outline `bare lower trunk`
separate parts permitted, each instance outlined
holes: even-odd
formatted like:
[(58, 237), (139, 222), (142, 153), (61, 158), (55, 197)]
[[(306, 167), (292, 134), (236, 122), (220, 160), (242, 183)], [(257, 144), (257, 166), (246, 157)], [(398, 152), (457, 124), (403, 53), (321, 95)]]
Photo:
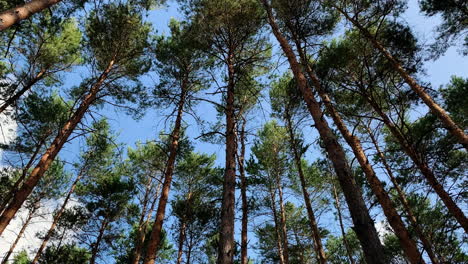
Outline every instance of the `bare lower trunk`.
[(77, 177), (73, 183), (62, 205), (60, 209), (54, 217), (53, 221), (45, 237), (34, 258), (31, 263), (32, 264), (36, 264), (39, 259), (42, 253), (51, 237), (60, 218), (66, 208), (67, 205), (70, 199), (72, 194), (73, 194), (77, 184), (80, 180), (82, 177), (83, 170), (82, 170)]
[(286, 264), (284, 256), (284, 252), (281, 235), (280, 228), (280, 226), (278, 222), (278, 217), (276, 207), (276, 201), (274, 192), (271, 187), (269, 191), (270, 193), (271, 207), (274, 220), (274, 225), (277, 243), (278, 254), (279, 260), (279, 264)]
[(238, 159), (239, 172), (241, 181), (241, 188), (242, 210), (242, 216), (241, 223), (242, 221), (241, 234), (241, 264), (248, 264), (248, 210), (247, 187), (247, 181), (245, 173), (244, 165), (245, 157), (245, 131), (246, 121), (244, 117), (243, 119), (242, 127), (240, 133), (240, 146), (241, 144), (240, 153)]
[(165, 216), (165, 212), (172, 180), (178, 149), (182, 121), (183, 109), (185, 104), (186, 82), (185, 80), (182, 89), (180, 99), (178, 104), (177, 115), (173, 131), (172, 130), (171, 136), (172, 140), (170, 148), (169, 155), (164, 176), (164, 181), (156, 215), (156, 218), (154, 222), (153, 227), (149, 240), (146, 256), (144, 263), (147, 264), (154, 264), (157, 255), (158, 247), (161, 241), (161, 237), (162, 227)]
[(140, 261), (146, 235), (147, 228), (152, 217), (152, 213), (156, 204), (157, 198), (159, 194), (161, 187), (161, 182), (159, 182), (156, 189), (155, 197), (147, 214), (146, 215), (146, 220), (142, 223), (141, 230), (137, 239), (136, 245), (135, 247), (133, 259), (131, 263), (134, 264), (138, 264)]
[(177, 264), (181, 264), (182, 262), (183, 251), (183, 247), (185, 239), (186, 233), (186, 225), (185, 221), (182, 221), (181, 226), (179, 232), (178, 250), (177, 259)]
[(286, 264), (290, 263), (289, 262), (289, 252), (288, 248), (289, 246), (286, 221), (286, 215), (284, 206), (283, 193), (283, 192), (280, 180), (279, 175), (276, 175), (276, 181), (278, 193), (280, 209), (280, 221), (282, 237), (283, 244), (284, 262)]
[(349, 260), (351, 264), (355, 264), (356, 263), (352, 255), (352, 251), (350, 247), (349, 242), (346, 236), (346, 232), (344, 226), (341, 211), (341, 207), (335, 185), (333, 182), (333, 179), (331, 179), (333, 188), (333, 193), (335, 200), (335, 204), (337, 211), (340, 228), (342, 234), (343, 240)]
[(274, 20), (272, 12), (266, 0), (262, 0), (267, 12), (270, 25), (274, 34), (287, 57), (301, 93), (323, 142), (329, 158), (332, 162), (345, 196), (351, 216), (353, 220), (355, 230), (365, 254), (367, 263), (371, 263), (375, 264), (382, 263), (387, 263), (384, 253), (383, 247), (381, 243), (373, 221), (370, 216), (367, 208), (362, 197), (362, 193), (355, 180), (352, 172), (347, 162), (345, 153), (327, 122), (324, 118), (323, 113), (320, 107), (308, 85), (306, 79), (291, 47), (286, 39), (282, 36), (276, 23)]
[(426, 179), (429, 184), (441, 199), (449, 211), (456, 219), (468, 234), (468, 221), (463, 212), (458, 206), (449, 194), (435, 176), (427, 163), (418, 151), (409, 143), (407, 141), (404, 136), (390, 119), (389, 117), (373, 99), (366, 95), (365, 98), (375, 111), (382, 119), (384, 123), (402, 147), (404, 152), (408, 155), (419, 169), (421, 173)]
[(85, 114), (88, 110), (91, 104), (95, 101), (97, 94), (112, 68), (114, 61), (111, 61), (108, 65), (106, 69), (101, 75), (93, 86), (88, 94), (84, 98), (80, 105), (69, 120), (65, 123), (54, 140), (51, 145), (43, 155), (38, 163), (20, 189), (15, 193), (12, 201), (4, 211), (0, 217), (0, 235), (2, 234), (6, 227), (22, 205), (49, 167), (65, 143)]
[(310, 67), (299, 45), (297, 45), (305, 68), (315, 87), (330, 116), (331, 116), (342, 135), (352, 150), (362, 169), (371, 188), (383, 210), (384, 213), (390, 225), (398, 238), (402, 248), (411, 263), (416, 264), (420, 264), (425, 263), (420, 252), (419, 251), (415, 242), (408, 231), (389, 196), (380, 180), (379, 180), (365, 154), (361, 144), (359, 138), (351, 134), (346, 125), (333, 105), (329, 97), (322, 88), (320, 81)]
[(92, 251), (92, 255), (90, 260), (90, 264), (95, 264), (97, 257), (97, 255), (99, 251), (99, 247), (101, 243), (103, 236), (108, 224), (109, 223), (107, 219), (104, 219), (100, 228), (98, 236), (93, 246)]
[(335, 6), (337, 10), (345, 16), (347, 20), (351, 22), (371, 43), (371, 44), (385, 56), (394, 68), (411, 88), (422, 100), (429, 108), (433, 114), (437, 116), (439, 120), (443, 123), (445, 127), (464, 147), (468, 149), (468, 137), (460, 127), (456, 124), (442, 107), (427, 93), (423, 87), (419, 85), (415, 79), (411, 77), (409, 73), (403, 68), (401, 64), (369, 31), (342, 9), (336, 6)]
[(20, 6), (4, 11), (0, 13), (0, 32), (23, 20), (28, 18), (34, 14), (40, 12), (45, 9), (51, 7), (62, 0), (32, 0)]
[(400, 186), (394, 176), (390, 166), (387, 162), (385, 157), (381, 151), (377, 141), (369, 127), (366, 126), (367, 131), (371, 139), (376, 151), (378, 156), (383, 164), (386, 171), (398, 194), (399, 199), (403, 206), (413, 227), (418, 235), (432, 263), (436, 264), (440, 263), (434, 253), (432, 244), (429, 240), (424, 234), (410, 206), (405, 193)]
[(300, 155), (297, 149), (296, 141), (294, 133), (293, 128), (292, 122), (289, 113), (286, 113), (287, 129), (288, 129), (291, 147), (298, 172), (302, 190), (304, 201), (308, 215), (309, 221), (309, 225), (311, 229), (313, 241), (314, 241), (314, 249), (316, 253), (319, 263), (323, 264), (327, 263), (326, 258), (321, 239), (317, 223), (314, 212), (312, 208), (311, 201), (307, 190), (306, 183), (302, 166), (302, 163)]
[(0, 264), (4, 264), (8, 263), (8, 260), (16, 247), (19, 241), (24, 234), (25, 231), (33, 217), (37, 209), (37, 207), (33, 207), (29, 212), (26, 221), (24, 222), (22, 227), (15, 240), (12, 244), (9, 249), (5, 255), (3, 260)]
[(236, 174), (236, 136), (235, 126), (236, 122), (235, 118), (234, 99), (235, 95), (234, 90), (234, 68), (231, 54), (228, 59), (228, 80), (225, 112), (226, 116), (226, 158), (223, 188), (223, 193), (221, 209), (221, 214), (219, 246), (218, 253), (217, 264), (232, 264), (234, 255), (235, 246), (234, 241), (235, 196)]

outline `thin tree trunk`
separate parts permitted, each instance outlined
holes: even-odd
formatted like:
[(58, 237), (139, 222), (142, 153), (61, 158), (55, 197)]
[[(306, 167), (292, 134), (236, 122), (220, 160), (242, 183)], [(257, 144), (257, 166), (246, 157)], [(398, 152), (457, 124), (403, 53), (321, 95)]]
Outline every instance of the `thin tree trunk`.
[(462, 210), (458, 206), (449, 194), (445, 190), (442, 184), (437, 179), (427, 163), (420, 155), (421, 155), (412, 145), (408, 143), (404, 136), (390, 119), (388, 115), (384, 112), (376, 102), (366, 94), (365, 98), (372, 107), (377, 114), (381, 117), (384, 123), (390, 131), (391, 133), (397, 140), (405, 152), (419, 169), (423, 176), (425, 177), (429, 184), (441, 199), (449, 211), (456, 219), (464, 230), (468, 233), (468, 220), (465, 216)]
[(23, 168), (21, 176), (19, 177), (8, 193), (5, 197), (0, 208), (0, 214), (2, 214), (11, 199), (14, 195), (18, 188), (24, 180), (26, 176), (28, 171), (33, 164), (42, 147), (45, 143), (45, 140), (41, 140), (37, 146), (33, 154), (28, 162), (24, 168)]
[(104, 219), (100, 229), (99, 232), (99, 234), (95, 243), (92, 249), (92, 255), (90, 260), (90, 264), (95, 264), (98, 252), (99, 252), (99, 247), (102, 240), (103, 236), (108, 224), (109, 223), (107, 219)]
[(142, 230), (137, 240), (134, 252), (134, 256), (132, 262), (130, 263), (134, 264), (138, 264), (141, 258), (141, 256), (146, 236), (146, 232), (147, 228), (152, 216), (152, 213), (156, 204), (157, 198), (159, 194), (161, 187), (161, 182), (159, 182), (156, 189), (155, 198), (151, 204), (150, 210), (148, 212), (146, 216), (146, 220), (142, 225)]
[(279, 229), (278, 219), (276, 207), (276, 201), (274, 193), (270, 185), (269, 190), (271, 203), (271, 207), (273, 215), (275, 227), (275, 231), (277, 239), (277, 244), (279, 260), (279, 264), (286, 264), (284, 254), (283, 247), (280, 230)]
[(398, 194), (399, 199), (403, 206), (413, 227), (418, 235), (430, 259), (433, 264), (437, 264), (441, 262), (437, 258), (434, 253), (432, 244), (424, 234), (410, 206), (405, 193), (400, 186), (394, 176), (390, 166), (387, 162), (385, 157), (381, 151), (377, 141), (375, 137), (372, 132), (368, 126), (365, 126), (366, 129), (376, 150), (377, 154), (385, 169)]
[(279, 201), (280, 209), (280, 221), (282, 237), (283, 245), (284, 260), (285, 264), (289, 264), (289, 251), (288, 249), (289, 245), (287, 233), (286, 218), (285, 208), (284, 207), (283, 192), (280, 180), (280, 176), (276, 174), (276, 181), (278, 192)]
[(262, 0), (268, 15), (269, 22), (274, 34), (281, 46), (283, 51), (287, 57), (301, 93), (310, 113), (313, 118), (316, 127), (324, 144), (329, 157), (332, 162), (346, 198), (351, 215), (354, 224), (354, 228), (359, 239), (366, 257), (366, 262), (375, 264), (382, 263), (387, 263), (384, 253), (383, 247), (381, 243), (373, 221), (370, 216), (367, 208), (362, 197), (362, 193), (355, 180), (352, 172), (347, 162), (345, 153), (327, 122), (323, 117), (323, 113), (311, 90), (308, 87), (307, 80), (304, 75), (292, 49), (288, 42), (280, 32), (278, 26), (274, 20), (271, 8), (268, 4), (267, 0)]
[(234, 255), (234, 239), (235, 197), (236, 173), (236, 135), (235, 126), (236, 122), (235, 117), (234, 100), (235, 96), (234, 85), (235, 72), (232, 60), (233, 55), (231, 53), (228, 58), (228, 80), (225, 112), (226, 116), (226, 158), (223, 188), (223, 193), (221, 209), (221, 215), (220, 232), (217, 264), (232, 264)]
[(164, 176), (164, 181), (161, 195), (159, 202), (155, 220), (153, 226), (153, 228), (149, 240), (147, 251), (144, 263), (147, 264), (154, 264), (157, 255), (158, 247), (161, 241), (161, 237), (162, 227), (165, 216), (165, 212), (173, 175), (178, 149), (183, 112), (185, 104), (186, 88), (186, 79), (181, 88), (181, 95), (178, 104), (177, 115), (173, 131), (172, 130), (171, 137), (172, 141), (170, 146), (169, 155)]
[(248, 210), (247, 187), (247, 182), (244, 165), (245, 159), (245, 131), (246, 121), (243, 116), (243, 121), (240, 133), (240, 153), (238, 159), (238, 163), (241, 182), (241, 188), (242, 210), (242, 218), (241, 223), (242, 221), (241, 234), (241, 264), (248, 264)]
[(0, 32), (23, 20), (28, 18), (34, 14), (40, 12), (45, 9), (51, 7), (56, 4), (62, 0), (33, 0), (20, 6), (4, 11), (0, 13)]
[(23, 86), (24, 87), (12, 96), (7, 99), (0, 107), (0, 114), (4, 112), (8, 107), (12, 105), (25, 93), (34, 85), (43, 78), (46, 71), (45, 69), (41, 69), (41, 71), (32, 79), (28, 81), (28, 83)]
[(395, 234), (399, 240), (403, 250), (411, 263), (416, 264), (420, 264), (425, 263), (420, 252), (419, 251), (415, 242), (411, 237), (387, 192), (372, 167), (365, 154), (359, 139), (358, 137), (351, 134), (346, 125), (332, 103), (328, 95), (324, 91), (318, 78), (312, 70), (298, 42), (296, 45), (303, 64), (314, 86), (332, 119), (346, 141), (351, 148), (362, 169), (373, 192), (376, 196), (390, 225), (393, 229)]
[(333, 179), (331, 179), (333, 188), (333, 194), (335, 199), (335, 203), (337, 211), (340, 228), (342, 234), (343, 240), (348, 256), (349, 260), (351, 264), (355, 264), (356, 263), (352, 255), (352, 252), (349, 243), (348, 239), (347, 239), (345, 230), (342, 217), (341, 211), (341, 207), (335, 185), (333, 182)]
[(49, 167), (57, 155), (87, 111), (92, 103), (95, 101), (97, 94), (112, 68), (115, 60), (109, 61), (109, 63), (105, 71), (100, 76), (97, 81), (92, 87), (89, 93), (85, 97), (78, 108), (67, 122), (63, 126), (54, 140), (51, 145), (43, 155), (38, 163), (22, 186), (15, 194), (12, 201), (2, 214), (0, 217), (0, 235), (2, 234), (6, 227), (32, 191)]
[(394, 68), (411, 88), (422, 100), (429, 108), (433, 114), (437, 116), (444, 125), (447, 130), (456, 138), (458, 142), (468, 149), (468, 137), (460, 127), (456, 124), (442, 107), (427, 93), (423, 87), (419, 85), (415, 79), (403, 68), (401, 64), (370, 32), (355, 19), (350, 16), (342, 9), (335, 5), (334, 5), (337, 10), (344, 15), (346, 19), (352, 23), (371, 43), (372, 45), (384, 55)]
[(37, 208), (35, 205), (29, 212), (26, 220), (23, 224), (23, 225), (15, 240), (10, 247), (8, 251), (5, 255), (3, 260), (0, 264), (4, 264), (8, 263), (8, 260), (16, 247), (19, 241), (24, 234), (25, 231), (33, 217), (35, 212), (36, 212)]
[(60, 209), (55, 216), (51, 225), (45, 237), (34, 258), (31, 263), (32, 264), (36, 264), (39, 259), (42, 253), (51, 237), (60, 218), (65, 210), (68, 203), (70, 199), (72, 194), (73, 194), (77, 184), (80, 180), (82, 177), (84, 172), (82, 168), (79, 174), (76, 178), (71, 187)]
[(186, 224), (184, 220), (181, 220), (181, 226), (179, 232), (178, 251), (177, 260), (177, 264), (181, 264), (182, 262), (183, 251), (183, 247), (185, 239), (186, 233)]
[(292, 122), (291, 117), (287, 111), (286, 116), (287, 129), (288, 129), (291, 147), (298, 172), (300, 180), (304, 201), (308, 215), (310, 228), (311, 228), (312, 236), (314, 243), (314, 247), (319, 263), (323, 264), (327, 263), (326, 256), (323, 247), (317, 223), (314, 212), (312, 208), (311, 202), (309, 194), (307, 190), (306, 183), (302, 166), (301, 158), (298, 149), (297, 151), (296, 139), (294, 134)]

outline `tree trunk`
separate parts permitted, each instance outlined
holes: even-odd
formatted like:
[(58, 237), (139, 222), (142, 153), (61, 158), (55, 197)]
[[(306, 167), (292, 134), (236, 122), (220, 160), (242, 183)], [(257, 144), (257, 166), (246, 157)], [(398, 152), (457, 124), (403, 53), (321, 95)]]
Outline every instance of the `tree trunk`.
[(275, 232), (277, 239), (277, 245), (279, 260), (279, 264), (286, 264), (284, 254), (282, 241), (281, 237), (281, 233), (279, 228), (277, 212), (276, 207), (276, 201), (273, 189), (272, 189), (270, 185), (269, 190), (271, 203), (271, 207), (273, 215), (274, 221)]
[(410, 206), (405, 193), (400, 186), (394, 176), (390, 166), (387, 162), (385, 157), (381, 151), (377, 141), (375, 137), (372, 132), (368, 126), (366, 126), (366, 129), (376, 150), (377, 154), (385, 169), (398, 194), (399, 199), (403, 206), (413, 227), (418, 235), (432, 263), (436, 264), (440, 263), (434, 253), (432, 244), (424, 234)]
[(235, 117), (234, 100), (235, 96), (234, 89), (234, 77), (235, 72), (232, 60), (233, 55), (231, 53), (228, 58), (228, 80), (225, 112), (226, 116), (226, 158), (223, 188), (223, 193), (221, 209), (221, 216), (219, 244), (217, 264), (232, 264), (234, 255), (234, 239), (235, 197), (236, 173), (236, 136), (235, 126), (236, 122)]
[(5, 255), (3, 260), (0, 264), (4, 264), (8, 263), (8, 260), (13, 252), (19, 241), (24, 234), (25, 231), (33, 217), (35, 212), (36, 212), (37, 208), (35, 205), (29, 212), (26, 220), (23, 224), (23, 225), (15, 240), (10, 247), (8, 251)]
[(448, 193), (444, 190), (443, 186), (437, 179), (427, 163), (420, 155), (420, 154), (412, 145), (408, 143), (404, 136), (398, 129), (388, 116), (373, 99), (366, 95), (365, 98), (372, 107), (377, 114), (381, 117), (384, 123), (390, 131), (391, 133), (397, 140), (405, 152), (419, 169), (430, 185), (441, 199), (447, 208), (449, 212), (453, 215), (460, 224), (464, 230), (468, 233), (468, 220), (465, 216), (462, 210), (458, 206)]
[(156, 204), (157, 198), (159, 194), (161, 187), (161, 182), (159, 182), (156, 189), (155, 197), (151, 205), (150, 209), (146, 215), (146, 219), (143, 223), (141, 227), (141, 231), (138, 236), (135, 248), (134, 253), (133, 259), (131, 263), (134, 264), (139, 264), (141, 258), (141, 254), (143, 249), (144, 243), (146, 236), (146, 232), (147, 228), (152, 216), (152, 213)]
[(32, 191), (49, 167), (59, 152), (87, 111), (91, 104), (95, 101), (97, 94), (112, 68), (114, 62), (112, 59), (105, 70), (100, 76), (97, 81), (92, 87), (89, 93), (85, 97), (78, 108), (67, 122), (63, 126), (54, 140), (51, 145), (43, 155), (38, 163), (22, 186), (15, 194), (12, 201), (2, 214), (0, 217), (0, 235), (2, 234), (6, 227)]
[(242, 216), (241, 223), (242, 221), (241, 234), (241, 264), (248, 264), (248, 210), (247, 187), (247, 182), (244, 165), (245, 159), (245, 131), (246, 121), (244, 117), (242, 125), (240, 132), (240, 153), (238, 157), (238, 161), (239, 171), (241, 182), (241, 188), (242, 210)]
[(177, 264), (181, 264), (182, 262), (183, 251), (183, 247), (185, 239), (186, 233), (186, 224), (184, 220), (181, 220), (181, 226), (179, 232), (178, 250), (177, 259)]
[(419, 251), (415, 242), (406, 228), (392, 201), (389, 196), (380, 180), (379, 180), (365, 154), (359, 139), (358, 137), (351, 134), (346, 125), (332, 103), (327, 93), (325, 93), (318, 78), (310, 67), (300, 46), (296, 44), (298, 50), (303, 64), (314, 86), (326, 108), (343, 137), (351, 148), (362, 169), (371, 188), (383, 210), (386, 217), (395, 234), (399, 240), (402, 248), (411, 263), (416, 264), (420, 264), (425, 263), (420, 252)]
[(287, 264), (289, 263), (289, 248), (288, 250), (289, 245), (287, 232), (286, 219), (286, 215), (284, 206), (283, 193), (282, 187), (281, 184), (280, 177), (276, 172), (276, 181), (278, 193), (280, 209), (280, 221), (282, 237), (283, 245), (284, 263)]
[(37, 146), (33, 154), (28, 162), (24, 168), (23, 168), (21, 176), (20, 176), (9, 191), (7, 195), (5, 196), (1, 206), (0, 209), (0, 214), (2, 214), (11, 199), (14, 195), (18, 188), (24, 180), (26, 176), (28, 171), (33, 164), (42, 147), (45, 143), (45, 140), (41, 140)]
[(169, 152), (169, 157), (166, 166), (164, 177), (164, 181), (156, 215), (156, 218), (154, 222), (153, 227), (149, 240), (147, 251), (144, 263), (147, 264), (154, 264), (161, 238), (162, 227), (165, 216), (165, 212), (170, 189), (177, 155), (182, 122), (183, 110), (185, 105), (187, 80), (184, 80), (181, 89), (180, 99), (178, 103), (177, 115), (173, 131), (172, 130), (171, 136), (172, 140)]
[(331, 179), (333, 188), (333, 194), (335, 199), (335, 203), (337, 211), (340, 228), (342, 234), (343, 240), (348, 256), (350, 263), (350, 264), (354, 264), (356, 263), (352, 255), (352, 252), (350, 247), (349, 242), (346, 237), (346, 234), (343, 222), (341, 211), (341, 207), (335, 185), (333, 182), (333, 179)]
[(315, 123), (317, 129), (324, 144), (329, 157), (333, 164), (341, 186), (345, 195), (354, 225), (354, 228), (359, 239), (366, 257), (366, 262), (375, 264), (382, 263), (387, 263), (384, 253), (383, 247), (381, 243), (373, 221), (370, 216), (367, 208), (362, 197), (362, 193), (355, 180), (352, 172), (347, 162), (345, 153), (327, 122), (323, 117), (323, 113), (311, 90), (308, 87), (307, 80), (304, 75), (292, 49), (287, 40), (281, 34), (273, 16), (271, 9), (268, 4), (267, 0), (262, 0), (268, 15), (269, 23), (289, 62), (300, 91), (307, 105), (309, 111)]
[(286, 116), (287, 129), (288, 129), (291, 147), (298, 172), (302, 190), (304, 201), (309, 219), (309, 223), (311, 230), (314, 243), (314, 247), (319, 263), (323, 264), (327, 263), (326, 256), (323, 247), (317, 223), (314, 212), (312, 208), (311, 202), (309, 194), (307, 190), (306, 183), (302, 166), (301, 157), (297, 148), (291, 117), (287, 111)]
[(70, 188), (68, 193), (60, 209), (55, 216), (51, 225), (43, 241), (34, 258), (31, 263), (32, 264), (36, 264), (39, 259), (42, 253), (51, 237), (60, 218), (66, 208), (67, 205), (70, 199), (72, 194), (73, 194), (77, 184), (80, 180), (82, 177), (84, 172), (83, 169), (82, 169)]
[(90, 264), (95, 264), (98, 252), (99, 252), (99, 247), (102, 240), (103, 236), (108, 224), (109, 223), (107, 219), (104, 219), (102, 223), (101, 227), (99, 231), (99, 234), (95, 243), (92, 249), (92, 255), (90, 260)]
[(437, 116), (444, 125), (447, 130), (456, 138), (458, 142), (468, 149), (468, 137), (460, 127), (456, 124), (442, 107), (427, 93), (423, 87), (419, 85), (415, 79), (411, 77), (409, 73), (403, 68), (401, 64), (370, 32), (355, 19), (351, 17), (342, 9), (335, 5), (336, 9), (345, 16), (345, 18), (349, 21), (370, 41), (372, 45), (384, 55), (394, 68), (411, 88), (422, 100), (429, 108), (433, 114)]
[(62, 0), (33, 0), (20, 6), (4, 11), (0, 13), (0, 32), (23, 20), (28, 18), (34, 14), (40, 12), (45, 9), (51, 7), (56, 4)]
[(45, 69), (42, 69), (34, 78), (28, 81), (28, 83), (24, 85), (22, 89), (6, 100), (3, 105), (0, 106), (0, 114), (4, 112), (8, 107), (12, 105), (25, 93), (34, 85), (43, 78), (46, 71)]

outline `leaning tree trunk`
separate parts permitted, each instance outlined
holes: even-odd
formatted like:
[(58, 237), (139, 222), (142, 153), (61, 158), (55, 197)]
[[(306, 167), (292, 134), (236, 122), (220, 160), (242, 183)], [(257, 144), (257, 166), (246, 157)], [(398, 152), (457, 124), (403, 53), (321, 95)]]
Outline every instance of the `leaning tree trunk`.
[(398, 183), (392, 172), (391, 168), (382, 152), (381, 151), (377, 141), (375, 137), (372, 132), (368, 126), (366, 126), (367, 133), (368, 133), (377, 153), (377, 155), (384, 166), (386, 172), (394, 186), (397, 191), (399, 199), (403, 206), (413, 227), (418, 235), (432, 263), (436, 264), (440, 263), (434, 253), (432, 244), (424, 234), (411, 208), (404, 192)]
[(182, 85), (180, 100), (178, 101), (177, 115), (174, 128), (171, 134), (171, 143), (168, 160), (166, 166), (164, 177), (164, 181), (156, 215), (156, 216), (148, 243), (147, 251), (144, 263), (147, 264), (154, 264), (157, 255), (158, 247), (161, 241), (162, 227), (165, 216), (166, 207), (169, 195), (177, 155), (182, 122), (183, 110), (185, 105), (186, 93), (186, 79)]
[(324, 144), (329, 157), (332, 162), (347, 201), (350, 212), (354, 225), (354, 229), (361, 243), (367, 262), (375, 264), (382, 263), (387, 263), (384, 253), (383, 247), (381, 243), (373, 221), (362, 197), (362, 193), (355, 180), (352, 172), (347, 162), (345, 152), (325, 119), (322, 111), (312, 92), (308, 86), (306, 77), (305, 77), (292, 49), (288, 42), (280, 32), (278, 26), (274, 20), (271, 8), (268, 4), (267, 0), (261, 0), (267, 12), (269, 23), (283, 51), (287, 57), (301, 93), (317, 129)]
[(92, 87), (90, 91), (84, 98), (80, 105), (69, 120), (65, 123), (54, 140), (51, 145), (43, 155), (38, 163), (20, 189), (15, 193), (12, 201), (4, 211), (0, 217), (0, 235), (2, 234), (6, 227), (22, 205), (52, 163), (59, 152), (87, 111), (91, 105), (96, 99), (97, 94), (106, 79), (114, 64), (114, 60), (110, 61), (105, 70), (100, 76), (97, 81)]
[(437, 194), (445, 205), (447, 209), (456, 219), (468, 234), (468, 221), (463, 212), (458, 206), (449, 194), (435, 176), (426, 161), (421, 156), (421, 154), (412, 145), (408, 143), (404, 136), (390, 119), (389, 117), (373, 99), (367, 94), (365, 98), (375, 111), (380, 117), (391, 133), (397, 140), (405, 152), (419, 169), (421, 173), (426, 179), (429, 184)]
[(223, 188), (223, 193), (221, 209), (221, 221), (217, 264), (232, 264), (234, 255), (235, 245), (234, 240), (235, 196), (236, 174), (236, 158), (235, 158), (237, 146), (236, 140), (234, 98), (235, 98), (234, 85), (235, 72), (233, 62), (233, 54), (230, 54), (228, 58), (228, 80), (226, 102), (225, 112), (226, 116), (226, 158)]
[(247, 182), (244, 165), (245, 159), (245, 133), (246, 121), (244, 117), (242, 117), (243, 121), (241, 128), (239, 137), (240, 145), (240, 152), (238, 157), (238, 161), (239, 171), (241, 182), (241, 188), (242, 210), (242, 217), (241, 221), (242, 225), (241, 230), (241, 264), (248, 264), (248, 210), (247, 187)]
[(29, 90), (39, 81), (44, 78), (44, 74), (46, 73), (46, 69), (42, 69), (35, 77), (30, 80), (17, 92), (12, 96), (7, 99), (0, 107), (0, 114), (4, 112), (8, 107), (12, 105), (24, 94)]
[(181, 264), (182, 263), (183, 249), (184, 244), (186, 235), (186, 224), (185, 219), (182, 219), (180, 224), (179, 237), (178, 245), (177, 264)]
[(24, 233), (30, 222), (33, 218), (35, 211), (36, 213), (37, 208), (35, 205), (29, 212), (25, 222), (24, 222), (22, 227), (15, 240), (12, 244), (9, 249), (5, 255), (3, 260), (0, 264), (4, 264), (8, 263), (8, 260), (16, 247), (19, 241), (24, 234)]
[(464, 132), (451, 118), (448, 114), (425, 90), (403, 67), (399, 61), (380, 43), (376, 37), (371, 34), (368, 30), (355, 19), (342, 9), (335, 5), (336, 9), (345, 16), (345, 18), (353, 24), (371, 43), (377, 50), (379, 50), (390, 63), (394, 69), (405, 81), (411, 88), (422, 100), (429, 108), (433, 114), (437, 116), (439, 120), (443, 123), (445, 127), (464, 147), (468, 149), (468, 136)]
[(56, 4), (62, 0), (32, 0), (20, 6), (4, 11), (0, 13), (0, 32), (23, 20), (28, 18), (34, 14), (40, 12), (45, 9), (51, 7)]
[(38, 262), (41, 255), (51, 237), (60, 218), (65, 210), (68, 203), (71, 197), (71, 196), (74, 192), (77, 184), (83, 176), (84, 170), (82, 169), (78, 175), (70, 188), (68, 193), (60, 209), (54, 217), (53, 221), (46, 235), (43, 240), (43, 241), (31, 263), (32, 264), (34, 264)]
[(289, 133), (290, 143), (296, 165), (301, 185), (302, 192), (306, 209), (308, 214), (310, 229), (311, 227), (312, 236), (314, 243), (314, 247), (319, 263), (323, 264), (327, 263), (325, 252), (322, 243), (317, 223), (314, 212), (312, 208), (311, 202), (307, 188), (303, 170), (302, 165), (301, 157), (297, 148), (295, 135), (294, 134), (290, 113), (286, 113), (286, 118), (287, 128)]
[(416, 242), (412, 239), (410, 234), (383, 185), (377, 176), (365, 154), (359, 139), (357, 136), (351, 134), (346, 125), (332, 103), (327, 93), (325, 93), (318, 78), (311, 68), (299, 43), (296, 43), (297, 48), (301, 58), (304, 67), (316, 90), (338, 129), (352, 150), (362, 169), (371, 188), (383, 210), (384, 213), (389, 223), (399, 240), (403, 250), (411, 263), (416, 264), (420, 264), (425, 263), (417, 247)]
[(29, 169), (30, 169), (34, 162), (41, 149), (45, 143), (44, 139), (38, 143), (34, 152), (30, 158), (30, 159), (26, 165), (22, 170), (21, 176), (17, 179), (12, 187), (4, 198), (4, 199), (0, 207), (0, 215), (2, 214), (6, 207), (9, 203), (20, 185), (21, 185), (25, 178)]
[(97, 257), (97, 255), (99, 251), (99, 247), (103, 238), (105, 231), (109, 223), (107, 219), (104, 219), (100, 228), (98, 236), (94, 245), (92, 249), (92, 253), (91, 257), (90, 262), (89, 264), (95, 264)]

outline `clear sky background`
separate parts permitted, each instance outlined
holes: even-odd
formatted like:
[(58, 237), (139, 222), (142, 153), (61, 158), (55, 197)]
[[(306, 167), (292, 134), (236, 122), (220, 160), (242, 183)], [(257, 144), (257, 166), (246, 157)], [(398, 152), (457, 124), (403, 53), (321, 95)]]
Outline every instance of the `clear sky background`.
[[(118, 133), (118, 142), (134, 148), (136, 142), (143, 142), (156, 139), (161, 129), (170, 129), (170, 123), (164, 122), (166, 112), (150, 108), (141, 120), (134, 120), (118, 108), (107, 106), (98, 113), (108, 118), (113, 130)], [(425, 74), (418, 77), (431, 84), (432, 88), (437, 88), (448, 83), (452, 75), (468, 78), (468, 60), (459, 54), (456, 47), (451, 47), (446, 54), (435, 61), (429, 61), (425, 63)], [(432, 43), (435, 35), (434, 29), (440, 22), (438, 17), (429, 18), (422, 16), (419, 12), (419, 8), (416, 0), (410, 0), (408, 9), (403, 17), (411, 27), (421, 43)], [(171, 18), (183, 19), (174, 2), (169, 0), (167, 7), (150, 12), (147, 19), (153, 23), (153, 27), (160, 34), (169, 34), (167, 24)], [(194, 141), (196, 151), (217, 155), (216, 165), (224, 166), (224, 146), (196, 141)], [(78, 139), (65, 146), (60, 155), (64, 159), (71, 161), (77, 158), (79, 154), (79, 150), (83, 145), (83, 139)], [(41, 220), (30, 226), (27, 232), (27, 237), (20, 242), (18, 249), (35, 244), (34, 235), (38, 228), (45, 228), (47, 221)], [(199, 116), (208, 121), (214, 121), (216, 117), (216, 111), (212, 106), (206, 103), (201, 103), (197, 108)], [(20, 219), (16, 219), (14, 223), (9, 227), (10, 232), (6, 232), (7, 236), (0, 240), (0, 257), (6, 250), (6, 241), (11, 241), (20, 223)], [(201, 134), (201, 128), (194, 123), (192, 118), (187, 116), (185, 120), (188, 127), (187, 133), (192, 140)], [(257, 128), (269, 118), (268, 106), (264, 106), (255, 117), (252, 128)], [(81, 74), (78, 70), (72, 79), (67, 80), (67, 85), (78, 84), (81, 80)], [(153, 72), (150, 77), (145, 77), (145, 85), (154, 86), (157, 80)], [(314, 158), (319, 149), (313, 146), (307, 156)], [(328, 227), (327, 220), (332, 216), (324, 216), (320, 221), (320, 225)], [(314, 140), (316, 133), (311, 131), (307, 135)], [(170, 221), (165, 224), (166, 228), (170, 227)], [(240, 226), (238, 223), (235, 230), (238, 232)], [(424, 107), (417, 111), (425, 112)], [(276, 51), (278, 45), (273, 41)], [(3, 130), (9, 129), (2, 126)], [(166, 212), (171, 212), (169, 207)], [(87, 121), (92, 120), (88, 117)]]

